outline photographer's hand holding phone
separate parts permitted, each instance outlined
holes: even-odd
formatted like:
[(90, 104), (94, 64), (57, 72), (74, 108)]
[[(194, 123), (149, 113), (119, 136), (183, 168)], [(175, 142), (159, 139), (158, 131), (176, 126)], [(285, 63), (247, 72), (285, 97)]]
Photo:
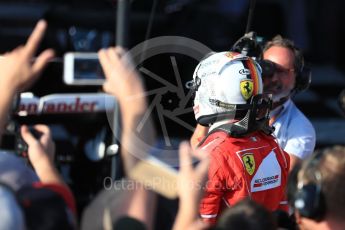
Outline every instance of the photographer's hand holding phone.
[(43, 154), (48, 157), (51, 162), (54, 162), (55, 152), (55, 144), (52, 139), (50, 130), (48, 126), (40, 124), (38, 124), (30, 128), (24, 124), (21, 128), (21, 133), (23, 138), (28, 145), (29, 147), (29, 157), (30, 161), (35, 161), (37, 157), (38, 158), (39, 158), (43, 157), (41, 155)]
[(49, 127), (45, 125), (36, 125), (33, 127), (39, 135), (37, 139), (34, 135), (30, 130), (28, 126), (24, 125), (21, 128), (21, 133), (22, 137), (28, 146), (28, 157), (32, 165), (38, 176), (43, 183), (54, 183), (61, 184), (65, 185), (56, 168), (55, 167), (54, 163), (55, 149), (55, 145), (51, 137), (51, 133)]

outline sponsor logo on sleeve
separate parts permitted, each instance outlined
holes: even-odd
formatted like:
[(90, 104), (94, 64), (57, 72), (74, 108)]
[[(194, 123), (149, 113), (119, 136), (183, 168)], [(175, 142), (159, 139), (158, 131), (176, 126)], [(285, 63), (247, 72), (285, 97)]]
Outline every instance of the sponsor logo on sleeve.
[(280, 186), (281, 184), (281, 168), (276, 157), (275, 153), (272, 151), (271, 153), (266, 156), (258, 168), (256, 172), (251, 181), (251, 191), (254, 192), (262, 191), (275, 188)]
[(279, 175), (275, 175), (273, 176), (267, 177), (256, 179), (254, 182), (254, 187), (260, 187), (275, 183), (276, 183), (279, 178)]

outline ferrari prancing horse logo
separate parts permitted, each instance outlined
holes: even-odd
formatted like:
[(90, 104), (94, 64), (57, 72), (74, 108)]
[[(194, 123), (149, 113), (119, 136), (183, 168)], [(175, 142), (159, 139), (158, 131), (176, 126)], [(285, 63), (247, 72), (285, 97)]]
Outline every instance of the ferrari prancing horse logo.
[(255, 169), (255, 162), (254, 157), (252, 153), (246, 153), (246, 154), (242, 156), (242, 160), (244, 164), (245, 168), (249, 175), (252, 175), (254, 173)]
[(253, 92), (253, 81), (250, 79), (245, 79), (240, 82), (240, 87), (241, 93), (244, 99), (247, 100), (252, 96)]

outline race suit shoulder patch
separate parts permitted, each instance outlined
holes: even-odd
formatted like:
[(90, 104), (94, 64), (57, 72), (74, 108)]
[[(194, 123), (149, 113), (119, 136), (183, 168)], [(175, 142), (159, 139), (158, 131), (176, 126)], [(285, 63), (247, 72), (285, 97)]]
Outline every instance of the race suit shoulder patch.
[(247, 171), (249, 175), (253, 175), (253, 174), (255, 170), (255, 160), (253, 154), (254, 153), (247, 153), (243, 155), (242, 156), (242, 160), (246, 170)]
[(261, 163), (258, 169), (253, 177), (251, 181), (251, 191), (254, 192), (262, 191), (275, 188), (280, 186), (281, 184), (281, 168), (274, 152), (275, 151), (271, 151), (264, 159)]

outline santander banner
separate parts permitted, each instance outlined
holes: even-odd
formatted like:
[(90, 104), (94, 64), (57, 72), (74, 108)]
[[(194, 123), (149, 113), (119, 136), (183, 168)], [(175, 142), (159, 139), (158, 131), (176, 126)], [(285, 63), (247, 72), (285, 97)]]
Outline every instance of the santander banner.
[(101, 93), (87, 93), (65, 94), (57, 94), (47, 95), (41, 98), (37, 97), (30, 93), (22, 93), (20, 97), (20, 104), (17, 113), (20, 116), (47, 114), (70, 113), (81, 113), (100, 112), (113, 111), (116, 107), (116, 101), (114, 97), (107, 94)]

